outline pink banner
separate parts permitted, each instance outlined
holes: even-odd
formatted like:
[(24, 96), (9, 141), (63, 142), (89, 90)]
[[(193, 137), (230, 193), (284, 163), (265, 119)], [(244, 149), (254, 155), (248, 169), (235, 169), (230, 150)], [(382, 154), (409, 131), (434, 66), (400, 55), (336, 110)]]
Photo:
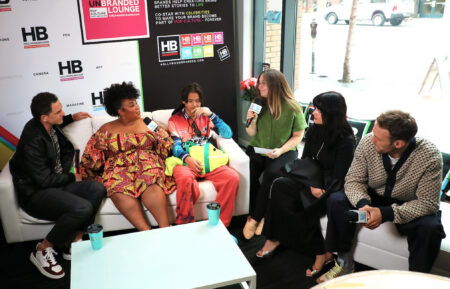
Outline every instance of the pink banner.
[(147, 15), (147, 0), (79, 0), (80, 19), (81, 23), (84, 43), (88, 43), (125, 40), (130, 39), (145, 38), (149, 38), (149, 29)]

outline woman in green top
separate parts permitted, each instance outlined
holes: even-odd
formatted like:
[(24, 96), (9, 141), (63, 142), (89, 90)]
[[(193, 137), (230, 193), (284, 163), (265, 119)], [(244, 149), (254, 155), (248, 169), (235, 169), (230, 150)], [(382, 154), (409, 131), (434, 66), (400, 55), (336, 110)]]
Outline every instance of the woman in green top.
[[(263, 223), (263, 218), (265, 214), (268, 202), (270, 187), (274, 179), (282, 175), (282, 169), (286, 163), (298, 157), (297, 146), (302, 139), (304, 130), (307, 126), (301, 107), (297, 102), (283, 74), (276, 70), (270, 69), (262, 72), (258, 78), (258, 83), (257, 87), (262, 103), (262, 109), (259, 115), (249, 110), (247, 115), (247, 119), (253, 118), (250, 125), (246, 130), (249, 135), (253, 137), (250, 144), (247, 148), (246, 153), (250, 158), (250, 215), (243, 230), (244, 238), (251, 239), (256, 234), (261, 234)], [(264, 155), (255, 153), (254, 147), (270, 149), (271, 151)], [(259, 177), (264, 173), (263, 179), (261, 185), (259, 182)]]

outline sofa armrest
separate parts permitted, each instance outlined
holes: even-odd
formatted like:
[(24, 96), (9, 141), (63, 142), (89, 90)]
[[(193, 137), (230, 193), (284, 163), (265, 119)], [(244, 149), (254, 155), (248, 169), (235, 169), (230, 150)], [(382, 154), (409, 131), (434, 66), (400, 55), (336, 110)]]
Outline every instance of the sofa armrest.
[(13, 185), (12, 176), (9, 169), (9, 164), (8, 162), (0, 174), (0, 216), (2, 223), (4, 233), (7, 243), (18, 242), (24, 241), (20, 227), (20, 220), (18, 212), (19, 207)]
[(239, 187), (235, 203), (234, 211), (233, 215), (239, 215), (248, 214), (249, 210), (249, 188), (250, 184), (249, 163), (249, 157), (245, 153), (233, 139), (225, 139), (219, 136), (213, 135), (216, 140), (219, 148), (220, 149), (225, 152), (229, 155), (229, 166), (234, 169), (239, 173)]

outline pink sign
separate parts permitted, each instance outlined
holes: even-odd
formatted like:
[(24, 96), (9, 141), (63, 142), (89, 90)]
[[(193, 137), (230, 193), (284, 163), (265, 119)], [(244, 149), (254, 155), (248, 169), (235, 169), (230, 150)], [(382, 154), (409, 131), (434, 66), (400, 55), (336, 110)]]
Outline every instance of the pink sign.
[(149, 28), (147, 16), (148, 15), (147, 6), (147, 1), (143, 0), (102, 0), (96, 1), (82, 0), (78, 0), (79, 5), (83, 38), (83, 43), (88, 43), (123, 40), (130, 39), (145, 38), (149, 38)]
[(197, 45), (202, 45), (202, 34), (200, 33), (198, 34), (193, 34), (192, 37), (192, 45), (196, 46)]

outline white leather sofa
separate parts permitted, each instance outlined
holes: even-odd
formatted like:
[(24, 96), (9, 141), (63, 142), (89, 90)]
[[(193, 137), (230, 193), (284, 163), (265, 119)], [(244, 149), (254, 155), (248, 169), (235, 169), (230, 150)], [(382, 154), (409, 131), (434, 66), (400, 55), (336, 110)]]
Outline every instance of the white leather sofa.
[[(8, 164), (6, 165), (0, 175), (0, 215), (6, 240), (9, 243), (41, 239), (45, 236), (53, 226), (52, 222), (37, 219), (30, 216), (21, 209), (18, 205)], [(249, 203), (249, 158), (237, 144), (234, 140), (222, 138), (216, 135), (218, 146), (229, 155), (229, 166), (233, 168), (239, 173), (240, 179), (233, 215), (242, 215), (248, 213)], [(107, 116), (100, 116), (75, 122), (64, 128), (65, 134), (74, 145), (75, 149), (79, 149), (81, 155), (91, 135), (102, 125), (114, 118)], [(105, 231), (112, 231), (134, 228), (116, 208), (109, 197), (104, 199), (96, 218), (96, 223), (102, 224)], [(216, 194), (214, 187), (210, 181), (200, 181), (200, 188), (201, 194), (194, 208), (195, 216), (197, 220), (207, 219), (206, 204), (215, 200)], [(143, 117), (150, 116), (162, 126), (166, 126), (173, 110), (157, 110), (152, 113), (144, 112)], [(171, 223), (175, 221), (176, 191), (167, 197), (168, 203), (169, 218)], [(146, 215), (152, 225), (157, 225), (156, 221), (147, 210)]]

